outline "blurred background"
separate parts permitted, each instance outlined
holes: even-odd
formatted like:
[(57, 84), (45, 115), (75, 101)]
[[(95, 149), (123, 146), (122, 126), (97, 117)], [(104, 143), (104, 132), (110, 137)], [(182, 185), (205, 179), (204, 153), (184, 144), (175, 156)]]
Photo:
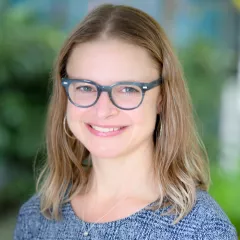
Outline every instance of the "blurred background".
[(210, 192), (227, 214), (240, 235), (240, 142), (240, 0), (116, 0), (109, 1), (93, 0), (43, 0), (39, 1), (27, 0), (1, 0), (0, 5), (0, 239), (6, 240), (11, 239), (19, 208), (34, 192), (35, 174), (33, 170), (35, 158), (40, 165), (43, 158), (41, 150), (44, 144), (44, 125), (51, 87), (49, 81), (52, 66), (57, 53), (66, 36), (87, 13), (91, 9), (102, 3), (110, 3), (131, 5), (145, 11), (158, 20), (165, 30), (172, 42), (183, 66), (194, 105), (194, 112), (200, 134), (207, 148), (211, 164), (211, 170), (212, 182)]

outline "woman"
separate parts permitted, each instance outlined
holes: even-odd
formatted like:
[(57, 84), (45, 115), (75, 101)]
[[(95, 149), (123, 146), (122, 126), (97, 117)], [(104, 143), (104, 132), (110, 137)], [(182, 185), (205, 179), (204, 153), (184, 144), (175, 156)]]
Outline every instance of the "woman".
[(39, 177), (38, 184), (38, 193), (21, 207), (15, 232), (15, 239), (219, 239), (237, 239), (235, 229), (216, 202), (206, 192), (209, 182), (209, 178), (206, 154), (194, 128), (189, 97), (180, 67), (165, 34), (157, 22), (145, 13), (134, 8), (123, 6), (103, 5), (90, 12), (66, 41), (59, 55), (55, 70), (53, 82), (53, 92), (49, 109), (47, 128), (47, 162)]

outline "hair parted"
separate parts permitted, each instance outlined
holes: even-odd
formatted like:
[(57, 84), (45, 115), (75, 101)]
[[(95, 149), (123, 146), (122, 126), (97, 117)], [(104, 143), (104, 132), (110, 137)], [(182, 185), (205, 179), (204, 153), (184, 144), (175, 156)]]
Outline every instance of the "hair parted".
[[(119, 39), (142, 47), (149, 53), (159, 68), (159, 72), (165, 82), (160, 86), (161, 98), (160, 108), (161, 110), (160, 121), (157, 121), (154, 134), (155, 138), (155, 150), (153, 162), (155, 176), (159, 184), (160, 195), (157, 207), (162, 207), (165, 197), (171, 205), (169, 214), (176, 214), (175, 222), (181, 220), (192, 208), (195, 202), (197, 188), (207, 190), (210, 182), (207, 155), (204, 147), (197, 133), (193, 118), (191, 102), (180, 65), (172, 49), (171, 45), (162, 28), (152, 17), (140, 10), (131, 7), (120, 5), (104, 4), (91, 11), (77, 27), (66, 41), (59, 54), (53, 74), (53, 90), (49, 107), (46, 131), (47, 160), (38, 177), (37, 186), (37, 191), (41, 199), (41, 211), (47, 218), (60, 219), (59, 209), (63, 203), (69, 201), (84, 188), (88, 178), (89, 170), (82, 166), (82, 162), (89, 156), (89, 152), (78, 139), (69, 138), (64, 132), (63, 122), (66, 113), (67, 99), (64, 89), (61, 85), (61, 78), (66, 76), (66, 67), (69, 56), (76, 45), (86, 42), (102, 39)], [(70, 129), (66, 126), (68, 133)]]

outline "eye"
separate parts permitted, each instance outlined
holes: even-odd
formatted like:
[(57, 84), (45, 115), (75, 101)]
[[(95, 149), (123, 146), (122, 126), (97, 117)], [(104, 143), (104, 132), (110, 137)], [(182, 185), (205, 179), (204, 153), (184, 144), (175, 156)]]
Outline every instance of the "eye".
[(96, 89), (91, 86), (78, 86), (77, 85), (76, 90), (83, 92), (94, 92), (95, 90)]
[(122, 92), (127, 93), (138, 93), (139, 91), (139, 90), (133, 87), (123, 87), (122, 90)]

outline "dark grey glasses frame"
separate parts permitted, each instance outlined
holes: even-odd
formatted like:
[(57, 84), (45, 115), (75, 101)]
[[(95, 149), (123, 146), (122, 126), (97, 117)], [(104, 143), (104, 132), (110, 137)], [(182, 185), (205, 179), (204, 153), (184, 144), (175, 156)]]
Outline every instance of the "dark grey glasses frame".
[[(121, 81), (109, 86), (106, 86), (100, 85), (94, 82), (94, 81), (82, 79), (76, 79), (62, 78), (62, 86), (65, 88), (68, 98), (72, 104), (78, 107), (85, 108), (91, 107), (92, 106), (96, 104), (102, 92), (107, 92), (111, 101), (113, 105), (123, 110), (132, 110), (137, 108), (142, 104), (145, 94), (146, 91), (151, 90), (151, 89), (156, 87), (163, 83), (163, 79), (161, 76), (160, 78), (149, 83), (137, 82)], [(120, 106), (117, 105), (112, 97), (112, 88), (119, 85), (123, 85), (136, 86), (140, 88), (142, 93), (142, 98), (140, 102), (136, 107), (130, 108), (124, 108)], [(95, 101), (90, 105), (86, 106), (82, 106), (77, 104), (73, 102), (69, 94), (69, 88), (70, 84), (75, 82), (79, 82), (86, 83), (94, 85), (97, 89), (97, 97)]]

